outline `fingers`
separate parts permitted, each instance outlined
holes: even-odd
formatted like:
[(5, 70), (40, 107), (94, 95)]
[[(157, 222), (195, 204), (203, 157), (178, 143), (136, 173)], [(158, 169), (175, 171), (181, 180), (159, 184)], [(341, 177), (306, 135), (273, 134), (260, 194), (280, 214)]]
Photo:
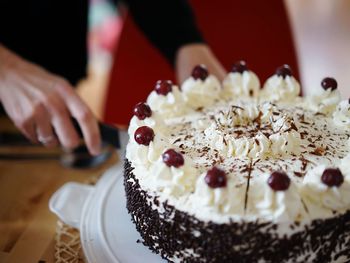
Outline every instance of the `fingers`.
[(73, 90), (70, 86), (65, 83), (61, 83), (61, 87), (57, 87), (58, 91), (65, 100), (66, 106), (71, 114), (77, 121), (80, 127), (86, 144), (89, 151), (92, 155), (98, 155), (101, 151), (101, 138), (100, 133), (96, 119), (91, 111), (75, 92)]
[(70, 113), (67, 108), (66, 103), (66, 98), (58, 92), (61, 85), (61, 80), (59, 77), (43, 72), (38, 72), (35, 76), (31, 76), (28, 81), (32, 87), (30, 90), (32, 98), (38, 100), (45, 110), (36, 115), (37, 130), (38, 140), (46, 146), (54, 146), (58, 142), (65, 148), (71, 149), (76, 147), (80, 144), (80, 139), (70, 120)]
[(89, 150), (89, 151), (92, 155), (96, 155), (100, 154), (101, 150), (101, 139), (100, 132), (98, 126), (97, 121), (90, 110), (86, 109), (80, 105), (79, 106), (77, 101), (73, 101), (69, 106), (70, 110), (72, 114), (78, 122), (81, 128), (82, 133), (86, 144)]
[[(46, 97), (44, 102), (51, 119), (51, 123), (50, 126), (52, 126), (60, 143), (64, 148), (68, 148), (70, 149), (74, 148), (78, 146), (80, 141), (79, 137), (70, 119), (70, 114), (66, 106), (65, 101), (56, 93), (54, 92)], [(50, 124), (46, 124), (41, 127), (43, 133), (50, 133), (48, 130), (48, 125)]]
[(3, 100), (3, 105), (5, 110), (9, 116), (13, 121), (15, 125), (31, 142), (35, 143), (39, 142), (37, 140), (35, 128), (35, 120), (34, 118), (35, 110), (25, 96), (22, 96), (20, 101), (18, 97), (13, 99), (9, 95), (8, 99)]
[[(42, 96), (28, 99), (28, 105), (25, 106), (18, 115), (17, 122), (15, 117), (16, 126), (32, 141), (36, 143), (39, 142), (48, 147), (56, 146), (59, 142), (65, 148), (71, 149), (77, 147), (80, 141), (79, 137), (72, 124), (70, 118), (70, 114), (64, 102), (56, 92), (48, 93), (50, 94), (45, 94)], [(23, 99), (22, 104), (23, 106)]]
[[(13, 55), (11, 65), (3, 64), (1, 71), (6, 78), (0, 78), (0, 100), (4, 105), (7, 112), (16, 125), (28, 138), (34, 142), (38, 142), (38, 139), (48, 147), (55, 143), (54, 139), (55, 132), (60, 143), (67, 148), (73, 148), (79, 145), (80, 139), (71, 122), (71, 113), (67, 105), (69, 98), (65, 95), (69, 94), (68, 90), (77, 97), (68, 83), (57, 76), (36, 65), (22, 59)], [(97, 143), (99, 138), (96, 134), (96, 128), (90, 117), (86, 114), (82, 114), (83, 118), (79, 119), (85, 137), (89, 147), (97, 152), (95, 144)], [(79, 116), (78, 112), (79, 106), (75, 111), (75, 115)]]
[(15, 124), (19, 129), (30, 141), (34, 143), (38, 143), (38, 142), (35, 129), (35, 122), (30, 119), (26, 120), (24, 120), (16, 121)]
[(52, 124), (55, 130), (55, 131), (60, 143), (64, 147), (70, 149), (77, 147), (79, 144), (80, 139), (71, 122), (70, 118), (67, 117), (68, 113), (67, 114), (55, 116), (52, 120)]
[(57, 146), (58, 142), (51, 125), (51, 119), (44, 106), (42, 104), (41, 106), (41, 110), (37, 112), (36, 117), (36, 122), (35, 120), (36, 126), (36, 130), (37, 140), (44, 145), (48, 147), (52, 147)]

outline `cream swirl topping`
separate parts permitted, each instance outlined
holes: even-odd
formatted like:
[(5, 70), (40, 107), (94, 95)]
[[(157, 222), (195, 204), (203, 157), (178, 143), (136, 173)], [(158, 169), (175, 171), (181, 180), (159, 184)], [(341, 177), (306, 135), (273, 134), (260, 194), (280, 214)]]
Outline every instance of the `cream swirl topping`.
[(254, 138), (242, 138), (235, 140), (232, 142), (233, 146), (233, 151), (231, 155), (240, 157), (245, 156), (249, 157), (250, 158), (260, 158), (264, 159), (269, 153), (271, 142), (263, 133), (259, 132)]
[(172, 91), (170, 92), (166, 95), (160, 95), (155, 92), (157, 91), (152, 91), (148, 97), (147, 100), (148, 105), (151, 107), (152, 111), (158, 112), (158, 114), (163, 116), (170, 117), (174, 117), (178, 116), (183, 115), (188, 112), (189, 108), (187, 107), (183, 97), (182, 93), (177, 86), (173, 85), (172, 87)]
[[(241, 157), (246, 156), (250, 158), (264, 158), (268, 156), (275, 156), (288, 155), (292, 154), (296, 155), (300, 153), (300, 146), (302, 142), (301, 137), (298, 131), (292, 116), (286, 115), (273, 115), (276, 107), (271, 104), (265, 103), (262, 105), (252, 105), (248, 104), (239, 106), (232, 105), (227, 111), (223, 110), (214, 116), (214, 122), (203, 132), (211, 143), (211, 147), (228, 157), (233, 156), (237, 156)], [(245, 126), (247, 130), (256, 130), (257, 124), (261, 131), (256, 131), (247, 136), (241, 136), (235, 133), (238, 127)]]
[(172, 167), (168, 167), (163, 161), (161, 157), (149, 167), (149, 172), (144, 174), (144, 175), (141, 179), (143, 185), (153, 190), (164, 193), (165, 195), (170, 196), (178, 197), (186, 193), (194, 191), (194, 187), (197, 176), (196, 174), (197, 172), (192, 163), (190, 159), (186, 158), (184, 165), (178, 168)]
[(287, 190), (283, 191), (275, 191), (270, 188), (266, 182), (268, 181), (269, 174), (262, 174), (260, 180), (252, 180), (250, 189), (249, 193), (250, 199), (250, 213), (255, 214), (273, 221), (300, 221), (300, 219), (305, 217), (306, 213), (305, 209), (303, 207), (302, 201), (297, 188), (296, 184), (292, 182)]
[(219, 98), (221, 90), (221, 85), (217, 78), (213, 75), (209, 75), (204, 81), (200, 79), (195, 79), (191, 77), (184, 81), (181, 87), (182, 92), (184, 97), (184, 99), (189, 106), (195, 109), (198, 108), (211, 105)]
[(299, 96), (300, 92), (300, 85), (296, 79), (292, 76), (288, 76), (284, 77), (276, 75), (274, 75), (268, 79), (264, 85), (261, 98), (264, 100), (277, 101), (290, 101), (294, 99)]
[(271, 150), (272, 154), (276, 156), (281, 155), (288, 155), (292, 154), (296, 155), (300, 154), (301, 151), (300, 146), (302, 142), (301, 143), (301, 138), (300, 134), (296, 131), (292, 130), (293, 131), (281, 132), (274, 134), (272, 134), (269, 138), (271, 142)]
[(204, 213), (209, 214), (214, 212), (227, 215), (234, 214), (243, 216), (244, 212), (244, 188), (240, 187), (236, 187), (239, 183), (238, 179), (233, 177), (228, 182), (227, 187), (223, 188), (211, 188), (206, 184), (204, 179), (206, 174), (204, 173), (199, 176), (196, 182), (195, 192), (191, 197), (189, 201), (193, 206), (200, 206)]
[(169, 145), (168, 139), (161, 134), (157, 134), (148, 146), (140, 145), (134, 140), (133, 135), (129, 133), (130, 139), (126, 149), (126, 158), (133, 161), (136, 165), (140, 165), (149, 168), (150, 164), (156, 162), (161, 154)]
[(340, 102), (336, 108), (335, 112), (333, 114), (333, 120), (336, 125), (339, 126), (350, 129), (350, 100), (344, 100)]
[[(341, 170), (344, 174), (346, 178), (346, 180), (349, 180), (350, 182), (350, 152), (348, 155), (341, 160), (340, 164), (340, 168)], [(350, 145), (350, 139), (349, 141), (349, 147)]]
[(338, 90), (336, 88), (335, 90), (329, 89), (326, 90), (320, 89), (318, 94), (315, 94), (309, 97), (308, 98), (306, 102), (308, 108), (316, 112), (320, 112), (326, 114), (332, 113), (336, 108), (337, 104), (341, 101), (341, 96)]
[(247, 70), (242, 73), (236, 72), (232, 72), (227, 75), (223, 82), (223, 96), (225, 99), (230, 98), (239, 98), (243, 96), (246, 97), (257, 97), (259, 93), (260, 89), (260, 82), (256, 74), (249, 70)]
[(164, 129), (165, 125), (163, 118), (161, 118), (160, 114), (157, 112), (153, 112), (151, 117), (145, 118), (144, 120), (140, 120), (135, 116), (132, 117), (128, 128), (128, 133), (133, 135), (137, 128), (138, 128), (142, 126), (146, 126), (150, 127), (156, 132), (165, 133), (166, 131), (166, 129)]
[(305, 177), (303, 181), (302, 194), (303, 198), (309, 206), (322, 206), (320, 207), (332, 210), (342, 210), (350, 208), (350, 180), (346, 177), (343, 183), (338, 187), (336, 186), (330, 187), (324, 184), (321, 180), (322, 175), (324, 171), (327, 167), (326, 165), (320, 165), (315, 168), (309, 171)]

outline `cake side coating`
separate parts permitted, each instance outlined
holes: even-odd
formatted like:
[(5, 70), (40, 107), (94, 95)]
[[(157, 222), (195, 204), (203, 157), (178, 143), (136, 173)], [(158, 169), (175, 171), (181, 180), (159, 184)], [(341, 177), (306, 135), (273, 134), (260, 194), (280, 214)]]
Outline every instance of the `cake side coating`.
[[(257, 221), (250, 222), (219, 224), (212, 222), (204, 222), (189, 214), (178, 210), (166, 202), (160, 202), (159, 198), (142, 189), (137, 179), (133, 173), (133, 169), (130, 162), (126, 159), (125, 166), (124, 184), (127, 198), (127, 208), (138, 231), (143, 239), (143, 243), (152, 250), (171, 262), (214, 262), (315, 262), (320, 263), (325, 262), (350, 262), (350, 212), (325, 220), (314, 220), (302, 229), (290, 236), (279, 237), (277, 224)], [(298, 228), (298, 223), (291, 223), (290, 228)]]

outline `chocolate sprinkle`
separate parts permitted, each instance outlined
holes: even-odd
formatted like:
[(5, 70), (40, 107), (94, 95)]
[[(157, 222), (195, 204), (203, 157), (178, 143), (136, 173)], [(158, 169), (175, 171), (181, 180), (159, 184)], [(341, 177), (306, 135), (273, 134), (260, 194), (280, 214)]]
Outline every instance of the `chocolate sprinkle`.
[[(143, 239), (143, 244), (149, 247), (154, 252), (170, 262), (175, 258), (187, 263), (208, 262), (214, 263), (237, 262), (247, 263), (254, 262), (312, 262), (323, 263), (335, 261), (341, 259), (345, 262), (350, 262), (350, 211), (342, 215), (337, 215), (333, 218), (321, 220), (314, 220), (301, 231), (296, 232), (290, 236), (278, 237), (277, 232), (278, 226), (272, 223), (256, 221), (238, 223), (234, 222), (219, 224), (212, 222), (204, 222), (189, 214), (178, 210), (166, 202), (159, 202), (157, 197), (152, 197), (141, 188), (133, 173), (130, 161), (126, 160), (124, 182), (127, 200), (127, 208), (136, 227)], [(299, 222), (291, 223), (291, 228), (299, 227)], [(161, 213), (154, 209), (154, 204), (160, 208)], [(188, 253), (189, 248), (194, 252)]]

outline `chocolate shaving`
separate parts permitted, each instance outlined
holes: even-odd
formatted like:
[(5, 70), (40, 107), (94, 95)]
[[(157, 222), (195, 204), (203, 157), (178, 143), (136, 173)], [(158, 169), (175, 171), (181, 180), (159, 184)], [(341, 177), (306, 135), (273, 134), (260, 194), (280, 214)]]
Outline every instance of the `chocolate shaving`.
[(327, 150), (321, 147), (318, 147), (313, 151), (309, 153), (319, 156), (323, 156), (326, 151)]

